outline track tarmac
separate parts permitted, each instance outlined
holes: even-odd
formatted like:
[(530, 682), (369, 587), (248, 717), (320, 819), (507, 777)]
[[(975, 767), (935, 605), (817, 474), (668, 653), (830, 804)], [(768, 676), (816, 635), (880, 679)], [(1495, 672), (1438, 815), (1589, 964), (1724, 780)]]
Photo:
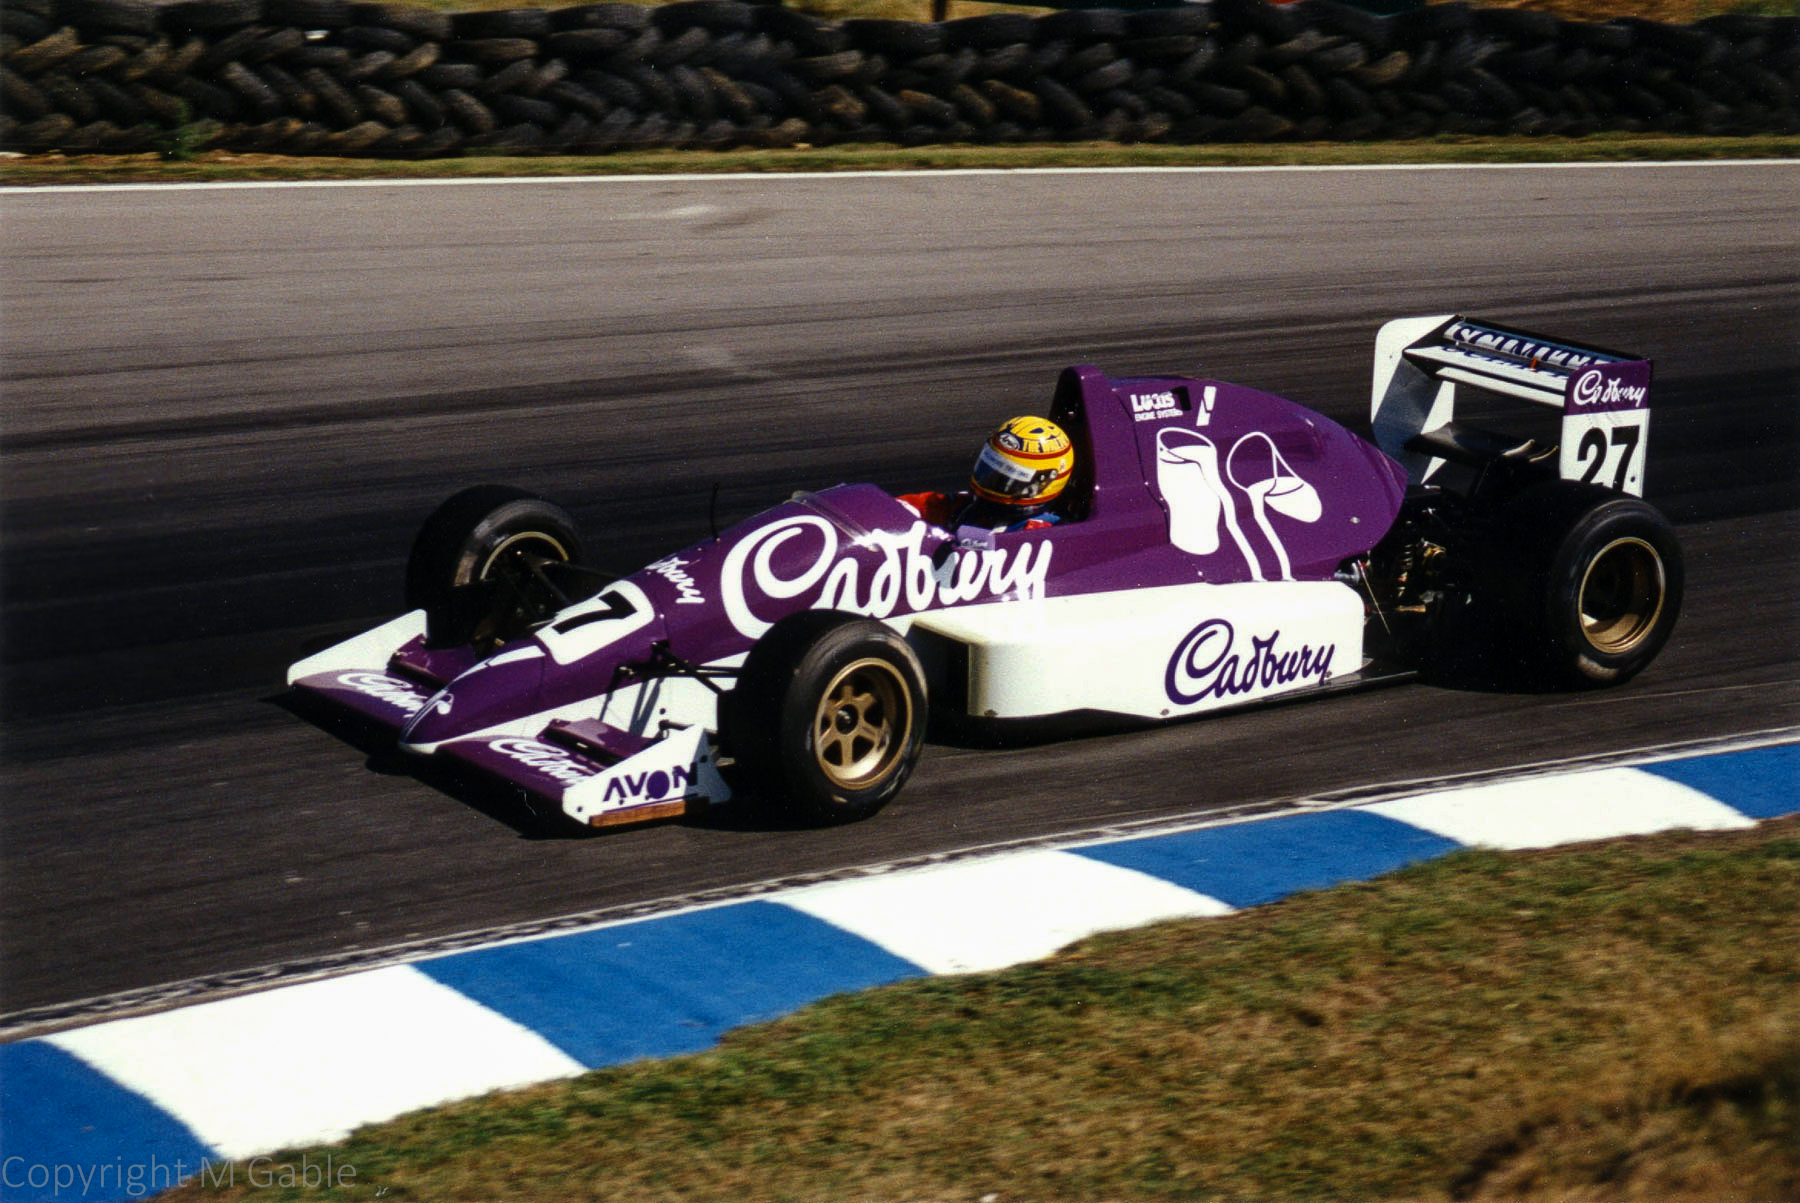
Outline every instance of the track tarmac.
[[(1800, 165), (1432, 171), (1101, 173), (290, 189), (7, 195), (0, 342), (5, 801), (0, 807), (0, 1012), (220, 972), (1046, 834), (1790, 725), (1800, 720), (1800, 221)], [(1691, 590), (1677, 639), (1650, 672), (1620, 692), (1537, 696), (1419, 684), (1134, 733), (992, 752), (933, 746), (901, 799), (872, 822), (828, 831), (779, 830), (737, 815), (562, 841), (528, 838), (495, 800), (452, 795), (293, 717), (281, 704), (281, 669), (304, 648), (392, 612), (412, 527), (443, 495), (477, 480), (516, 481), (560, 500), (614, 563), (629, 567), (705, 535), (712, 486), (725, 522), (803, 489), (863, 478), (893, 489), (952, 486), (989, 425), (1043, 401), (1061, 366), (1090, 361), (1113, 371), (1196, 370), (1282, 392), (1354, 426), (1365, 422), (1372, 335), (1387, 317), (1452, 310), (1640, 352), (1657, 360), (1649, 492), (1683, 528)]]

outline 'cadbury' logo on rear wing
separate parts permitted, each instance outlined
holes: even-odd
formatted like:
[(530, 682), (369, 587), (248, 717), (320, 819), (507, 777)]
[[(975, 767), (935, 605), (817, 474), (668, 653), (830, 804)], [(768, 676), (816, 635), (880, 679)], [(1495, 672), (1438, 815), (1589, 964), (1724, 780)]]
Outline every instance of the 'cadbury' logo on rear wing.
[(1641, 363), (1600, 364), (1580, 372), (1571, 378), (1567, 390), (1566, 409), (1572, 412), (1603, 412), (1644, 409), (1648, 407), (1649, 381), (1648, 365)]

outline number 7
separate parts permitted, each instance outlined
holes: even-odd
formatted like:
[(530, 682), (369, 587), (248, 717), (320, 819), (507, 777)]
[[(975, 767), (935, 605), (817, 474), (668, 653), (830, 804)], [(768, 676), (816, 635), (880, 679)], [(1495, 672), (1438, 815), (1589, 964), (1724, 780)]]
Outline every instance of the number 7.
[(1612, 487), (1619, 491), (1624, 491), (1630, 468), (1638, 446), (1642, 432), (1641, 427), (1634, 425), (1612, 427), (1610, 440), (1614, 446), (1623, 448), (1623, 452), (1620, 456)]

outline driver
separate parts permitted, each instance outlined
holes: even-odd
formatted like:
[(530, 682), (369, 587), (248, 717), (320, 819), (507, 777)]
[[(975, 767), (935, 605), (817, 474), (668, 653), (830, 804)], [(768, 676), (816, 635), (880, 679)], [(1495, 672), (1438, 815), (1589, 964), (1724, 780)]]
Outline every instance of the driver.
[(1040, 417), (1026, 416), (1011, 419), (996, 429), (983, 445), (971, 473), (971, 489), (953, 493), (927, 492), (901, 495), (899, 499), (927, 521), (947, 529), (969, 526), (998, 531), (1043, 529), (1063, 520), (1053, 507), (1071, 478), (1075, 458), (1071, 440), (1057, 424)]

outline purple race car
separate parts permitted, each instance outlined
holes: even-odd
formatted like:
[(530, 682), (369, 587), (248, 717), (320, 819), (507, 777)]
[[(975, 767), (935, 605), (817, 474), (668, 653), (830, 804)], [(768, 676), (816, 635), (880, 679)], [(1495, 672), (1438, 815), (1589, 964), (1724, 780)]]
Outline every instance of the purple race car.
[[(902, 788), (932, 718), (991, 731), (1086, 716), (1151, 722), (1420, 671), (1470, 656), (1550, 685), (1619, 683), (1644, 668), (1667, 641), (1681, 603), (1682, 555), (1667, 521), (1642, 499), (1651, 365), (1642, 359), (1447, 315), (1390, 321), (1377, 336), (1370, 443), (1291, 401), (1235, 384), (1183, 377), (1110, 378), (1091, 366), (1064, 370), (1049, 415), (1073, 441), (1076, 462), (1055, 524), (1019, 530), (945, 529), (872, 484), (805, 493), (617, 580), (584, 566), (581, 541), (563, 511), (519, 490), (485, 485), (456, 494), (422, 525), (407, 567), (408, 614), (292, 665), (293, 688), (392, 733), (406, 752), (451, 759), (512, 784), (582, 825), (602, 826), (677, 815), (744, 791), (824, 823), (873, 814)], [(1520, 400), (1540, 430), (1489, 420)]]

